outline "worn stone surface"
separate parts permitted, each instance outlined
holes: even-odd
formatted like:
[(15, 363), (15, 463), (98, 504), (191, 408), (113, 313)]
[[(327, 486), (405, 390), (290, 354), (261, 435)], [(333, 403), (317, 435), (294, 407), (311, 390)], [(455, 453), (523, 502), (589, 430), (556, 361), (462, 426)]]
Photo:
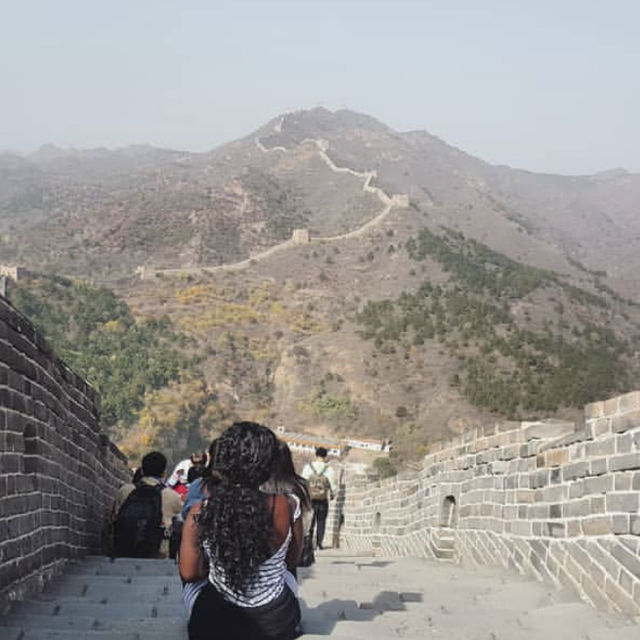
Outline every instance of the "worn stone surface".
[(167, 560), (140, 560), (118, 559), (112, 561), (103, 557), (91, 557), (82, 562), (68, 565), (63, 575), (51, 581), (44, 592), (28, 600), (13, 604), (9, 614), (0, 618), (0, 638), (19, 638), (23, 640), (71, 640), (76, 638), (102, 640), (186, 640), (186, 620), (181, 598), (181, 585), (174, 562)]
[[(640, 630), (631, 620), (621, 616), (603, 614), (578, 601), (569, 591), (556, 589), (523, 577), (514, 572), (492, 567), (469, 568), (422, 559), (351, 557), (327, 551), (321, 553), (317, 563), (309, 570), (302, 570), (303, 625), (306, 638), (330, 637), (339, 639), (440, 638), (451, 640), (485, 639), (536, 640), (559, 637), (569, 640), (629, 640), (637, 638)], [(546, 547), (542, 542), (537, 551), (544, 554)]]
[[(542, 640), (560, 636), (565, 640), (636, 640), (640, 631), (633, 621), (622, 616), (602, 614), (579, 602), (565, 590), (558, 590), (498, 568), (467, 568), (420, 559), (355, 556), (329, 550), (319, 553), (316, 564), (299, 572), (303, 635), (309, 640), (326, 637), (355, 640), (445, 638), (452, 640), (507, 638), (511, 640)], [(181, 599), (181, 587), (175, 564), (167, 560), (133, 560), (92, 557), (81, 563), (69, 566), (63, 576), (53, 581), (44, 593), (31, 600), (14, 604), (10, 614), (0, 619), (0, 637), (9, 640), (186, 640), (186, 616)], [(542, 544), (536, 549), (543, 554), (546, 547)]]

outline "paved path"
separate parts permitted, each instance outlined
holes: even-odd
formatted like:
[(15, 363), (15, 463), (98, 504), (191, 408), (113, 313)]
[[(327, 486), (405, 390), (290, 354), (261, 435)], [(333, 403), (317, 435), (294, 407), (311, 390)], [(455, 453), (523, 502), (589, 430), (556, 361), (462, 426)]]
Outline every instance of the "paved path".
[[(599, 613), (567, 594), (497, 569), (473, 570), (416, 559), (385, 559), (348, 556), (325, 551), (312, 568), (301, 570), (304, 640), (318, 640), (329, 637), (335, 640), (387, 640), (391, 638), (462, 640), (639, 640), (640, 628), (620, 618)], [(0, 639), (5, 640), (186, 640), (186, 626), (175, 565), (170, 561), (121, 559), (111, 562), (107, 558), (93, 557), (71, 568), (36, 599), (15, 605), (11, 614), (0, 619)]]

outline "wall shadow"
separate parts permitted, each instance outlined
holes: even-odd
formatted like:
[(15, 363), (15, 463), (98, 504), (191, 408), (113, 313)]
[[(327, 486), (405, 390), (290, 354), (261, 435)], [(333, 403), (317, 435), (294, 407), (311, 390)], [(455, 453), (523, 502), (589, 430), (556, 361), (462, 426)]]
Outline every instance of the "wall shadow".
[(362, 601), (339, 599), (332, 599), (312, 608), (307, 606), (303, 598), (301, 598), (302, 618), (302, 628), (304, 634), (331, 635), (337, 623), (341, 621), (368, 622), (388, 611), (402, 611), (406, 610), (405, 602), (422, 602), (422, 594), (411, 592), (382, 591), (371, 601)]

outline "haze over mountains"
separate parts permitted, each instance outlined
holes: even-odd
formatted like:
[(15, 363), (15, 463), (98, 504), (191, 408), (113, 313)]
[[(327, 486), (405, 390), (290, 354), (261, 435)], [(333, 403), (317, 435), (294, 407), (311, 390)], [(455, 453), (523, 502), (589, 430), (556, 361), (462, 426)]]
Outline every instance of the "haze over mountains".
[[(327, 235), (355, 227), (372, 214), (376, 199), (363, 197), (347, 178), (337, 181), (308, 146), (296, 147), (304, 140), (321, 138), (329, 141), (330, 155), (338, 166), (377, 171), (377, 184), (393, 193), (403, 193), (428, 212), (429, 224), (446, 224), (526, 262), (566, 270), (569, 257), (596, 271), (606, 271), (611, 285), (626, 293), (638, 294), (640, 258), (634, 248), (640, 236), (640, 176), (618, 170), (582, 177), (543, 175), (487, 164), (422, 131), (397, 133), (370, 117), (348, 111), (316, 109), (286, 115), (280, 133), (272, 131), (279, 118), (248, 137), (201, 155), (137, 146), (114, 150), (61, 150), (47, 145), (30, 156), (0, 155), (0, 227), (3, 239), (2, 254), (8, 259), (65, 272), (108, 276), (125, 274), (141, 263), (167, 267), (217, 264), (239, 259), (285, 238), (292, 226), (309, 227), (313, 235)], [(267, 146), (283, 145), (294, 150), (293, 155), (265, 156), (254, 143), (259, 135)]]
[[(139, 146), (115, 150), (64, 151), (46, 146), (30, 156), (0, 155), (0, 262), (15, 262), (35, 270), (109, 282), (141, 318), (168, 315), (177, 329), (194, 339), (200, 371), (222, 416), (242, 415), (327, 432), (349, 431), (394, 438), (405, 445), (405, 457), (435, 437), (496, 416), (523, 417), (563, 414), (593, 397), (626, 389), (638, 369), (640, 258), (634, 249), (640, 236), (640, 176), (617, 170), (580, 178), (540, 174), (487, 164), (422, 131), (397, 133), (371, 117), (348, 111), (316, 109), (279, 116), (247, 137), (201, 155)], [(254, 256), (243, 269), (141, 281), (134, 277), (135, 267), (188, 268), (231, 264)], [(296, 228), (308, 228), (312, 243), (292, 245), (261, 259), (261, 252), (286, 242)], [(386, 197), (396, 194), (408, 196), (387, 205)]]

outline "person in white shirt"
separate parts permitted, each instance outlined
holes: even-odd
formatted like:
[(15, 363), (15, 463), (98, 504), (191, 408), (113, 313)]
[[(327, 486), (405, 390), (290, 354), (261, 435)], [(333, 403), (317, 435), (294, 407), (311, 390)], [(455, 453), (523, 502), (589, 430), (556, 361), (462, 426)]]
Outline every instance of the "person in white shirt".
[(316, 547), (322, 550), (328, 507), (329, 499), (333, 499), (336, 489), (336, 483), (334, 470), (327, 463), (328, 450), (323, 447), (317, 447), (315, 453), (317, 459), (305, 465), (301, 475), (306, 479), (309, 486), (313, 515), (312, 532), (315, 525), (316, 541)]

